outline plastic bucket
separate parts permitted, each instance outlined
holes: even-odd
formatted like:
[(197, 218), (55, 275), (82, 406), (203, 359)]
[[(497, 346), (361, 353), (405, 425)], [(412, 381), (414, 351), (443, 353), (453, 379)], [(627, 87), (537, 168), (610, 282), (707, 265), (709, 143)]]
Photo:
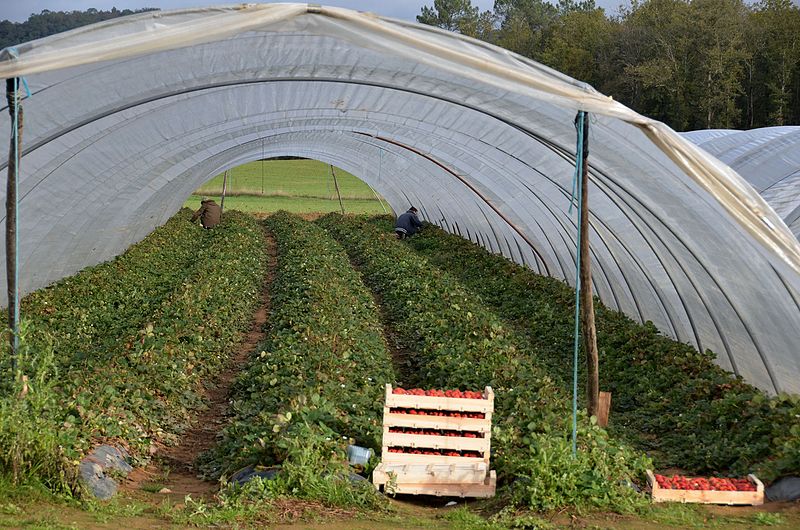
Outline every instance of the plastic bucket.
[(348, 445), (347, 450), (347, 457), (350, 465), (366, 465), (374, 453), (372, 449), (353, 445)]

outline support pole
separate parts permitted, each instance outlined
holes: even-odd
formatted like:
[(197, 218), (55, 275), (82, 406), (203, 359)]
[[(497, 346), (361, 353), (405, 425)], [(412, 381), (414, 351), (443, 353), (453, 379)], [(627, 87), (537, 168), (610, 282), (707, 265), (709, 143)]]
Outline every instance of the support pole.
[(223, 181), (221, 199), (220, 208), (220, 212), (221, 214), (224, 210), (224, 202), (226, 194), (229, 171), (230, 170), (226, 170), (223, 177)]
[(333, 165), (330, 165), (331, 173), (332, 174), (338, 199), (340, 206), (342, 215), (344, 215), (345, 211), (339, 189), (338, 184)]
[(372, 187), (372, 186), (367, 183), (368, 186), (381, 206), (383, 210), (384, 214), (387, 214), (388, 212), (382, 200), (375, 190)]
[(261, 143), (262, 151), (262, 155), (260, 163), (261, 169), (261, 195), (263, 198), (264, 194), (264, 181), (265, 177), (264, 170), (264, 165), (265, 151), (264, 140), (262, 137)]
[(587, 359), (587, 408), (589, 416), (597, 416), (599, 404), (599, 365), (592, 291), (589, 234), (588, 178), (589, 132), (589, 123), (588, 114), (584, 114), (583, 123), (583, 146), (580, 203), (580, 219), (581, 229), (580, 248), (581, 317), (582, 333)]
[(19, 345), (19, 310), (18, 287), (18, 234), (17, 227), (18, 207), (17, 200), (19, 165), (19, 154), (22, 141), (23, 123), (23, 109), (20, 101), (19, 78), (6, 79), (6, 94), (9, 112), (12, 122), (7, 179), (6, 214), (6, 257), (8, 300), (8, 325), (11, 332), (9, 339), (11, 350), (11, 364), (12, 370), (16, 371), (16, 358)]

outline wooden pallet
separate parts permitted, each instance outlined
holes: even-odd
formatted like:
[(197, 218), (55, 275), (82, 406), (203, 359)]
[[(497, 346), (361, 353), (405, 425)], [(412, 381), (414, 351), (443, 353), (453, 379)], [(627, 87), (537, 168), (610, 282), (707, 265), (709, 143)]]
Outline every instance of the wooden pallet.
[(386, 485), (393, 477), (403, 477), (403, 481), (419, 484), (432, 483), (443, 483), (452, 482), (470, 484), (483, 484), (489, 471), (485, 463), (480, 462), (472, 465), (446, 464), (421, 464), (417, 463), (399, 464), (379, 464), (373, 472), (373, 482), (377, 485)]
[(764, 501), (764, 485), (758, 478), (751, 474), (746, 477), (756, 486), (757, 490), (753, 491), (683, 490), (664, 489), (659, 486), (652, 471), (647, 470), (647, 478), (652, 491), (652, 502), (670, 502), (737, 505), (762, 505)]
[(444, 474), (413, 472), (396, 471), (389, 468), (381, 468), (385, 464), (380, 464), (373, 474), (373, 482), (377, 488), (383, 487), (385, 492), (389, 493), (423, 495), (462, 497), (487, 498), (494, 496), (496, 489), (496, 474), (493, 469), (487, 474), (484, 468), (482, 482), (470, 482), (466, 480), (474, 480), (477, 474), (476, 470), (464, 469), (456, 469), (455, 472), (448, 471)]
[[(491, 424), (495, 394), (489, 386), (485, 388), (482, 399), (474, 399), (394, 394), (391, 385), (387, 384), (386, 389), (382, 451), (382, 463), (373, 471), (373, 482), (376, 487), (394, 493), (418, 494), (465, 497), (489, 497), (494, 495), (496, 484), (495, 472), (489, 470), (491, 438)], [(469, 451), (481, 456), (455, 456), (415, 454), (389, 451), (390, 448), (400, 448), (447, 451)], [(393, 409), (409, 409), (453, 413), (481, 413), (484, 418), (474, 418), (412, 414), (392, 412)], [(454, 431), (465, 433), (475, 433), (476, 437), (439, 435), (389, 431), (397, 428)]]

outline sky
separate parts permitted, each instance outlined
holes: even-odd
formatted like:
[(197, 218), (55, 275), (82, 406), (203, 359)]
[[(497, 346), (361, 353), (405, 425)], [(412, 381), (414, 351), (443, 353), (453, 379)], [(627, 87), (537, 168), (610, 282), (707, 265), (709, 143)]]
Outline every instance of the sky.
[[(168, 9), (237, 3), (230, 0), (0, 0), (0, 20), (6, 19), (15, 22), (25, 21), (30, 14), (42, 12), (42, 10), (63, 11), (85, 10), (93, 7), (99, 10), (109, 10), (113, 7), (120, 9), (137, 9), (148, 7)], [(433, 6), (433, 0), (316, 0), (318, 4), (343, 7), (364, 11), (371, 11), (384, 16), (414, 20), (423, 5)], [(597, 5), (611, 12), (616, 12), (616, 7), (628, 0), (596, 0)], [(472, 4), (483, 10), (491, 10), (495, 0), (472, 0)]]

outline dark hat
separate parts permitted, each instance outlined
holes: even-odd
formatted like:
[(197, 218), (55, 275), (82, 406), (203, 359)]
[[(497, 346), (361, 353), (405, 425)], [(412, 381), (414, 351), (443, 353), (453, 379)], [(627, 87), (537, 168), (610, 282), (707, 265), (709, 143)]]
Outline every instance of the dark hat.
[(415, 212), (415, 214), (418, 210), (413, 206), (411, 206), (408, 211)]

